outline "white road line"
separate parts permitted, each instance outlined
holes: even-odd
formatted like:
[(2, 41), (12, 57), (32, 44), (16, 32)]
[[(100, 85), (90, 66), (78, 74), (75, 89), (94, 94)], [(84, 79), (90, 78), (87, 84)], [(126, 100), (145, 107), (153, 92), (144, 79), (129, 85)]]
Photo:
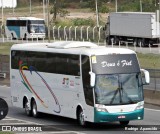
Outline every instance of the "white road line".
[[(28, 123), (28, 124), (44, 125), (44, 124), (39, 124), (39, 123), (31, 122), (31, 121), (22, 120), (22, 119), (16, 119), (16, 118), (9, 117), (9, 118), (11, 118), (18, 121), (22, 121)], [(8, 116), (7, 116), (8, 117)]]
[(153, 109), (145, 108), (144, 109), (157, 112), (160, 112), (160, 110)]
[(1, 121), (9, 121), (14, 120), (16, 119), (6, 118)]
[[(4, 123), (2, 125), (5, 125), (6, 124), (6, 125), (21, 125), (21, 124), (28, 125), (28, 124), (33, 124), (33, 125), (45, 125), (45, 124), (39, 124), (40, 123), (30, 122), (30, 121), (22, 120), (22, 119), (16, 119), (16, 118), (9, 117), (8, 115), (7, 118), (11, 118), (18, 121), (22, 121), (26, 123), (9, 123), (7, 124), (7, 123)], [(52, 126), (52, 128), (55, 128), (57, 132), (57, 130), (61, 131), (61, 132), (63, 131), (66, 132), (69, 131), (68, 129), (58, 128), (57, 127), (54, 127)], [(70, 131), (70, 132), (78, 133), (78, 134), (83, 134), (83, 133), (79, 133), (78, 131)], [(0, 125), (1, 125), (1, 124)], [(35, 133), (34, 134), (35, 134)]]
[(5, 85), (0, 85), (0, 87), (11, 88), (9, 86)]
[(0, 125), (34, 125), (34, 124), (23, 122), (24, 123), (18, 122), (20, 123), (0, 123)]
[[(72, 133), (79, 134), (86, 134), (84, 133), (72, 131), (66, 131), (54, 132), (50, 132), (46, 131), (48, 132), (44, 132), (32, 133), (34, 132), (30, 133), (27, 132), (27, 134), (44, 134), (48, 133), (53, 134), (58, 134), (61, 133), (59, 134), (63, 133), (68, 134)], [(23, 133), (17, 133), (20, 134), (25, 134)]]

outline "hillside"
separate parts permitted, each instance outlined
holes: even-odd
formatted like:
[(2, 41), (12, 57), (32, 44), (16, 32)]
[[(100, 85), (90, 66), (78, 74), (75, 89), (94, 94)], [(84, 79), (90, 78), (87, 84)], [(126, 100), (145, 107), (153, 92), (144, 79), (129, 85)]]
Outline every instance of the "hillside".
[[(57, 0), (57, 5), (58, 11), (57, 18), (53, 25), (70, 26), (75, 26), (87, 25), (92, 26), (96, 25), (95, 3), (95, 0)], [(24, 17), (31, 16), (35, 17), (44, 18), (43, 13), (43, 0), (36, 0), (31, 0), (31, 13), (30, 10), (30, 5), (29, 0), (17, 0), (17, 2), (18, 6), (14, 9), (14, 14), (12, 8), (10, 9), (4, 9), (4, 20), (8, 17), (14, 17), (12, 16), (18, 17), (22, 16)], [(98, 5), (100, 20), (100, 25), (104, 25), (109, 12), (115, 12), (115, 0), (96, 0), (98, 1)], [(121, 11), (133, 11), (135, 12), (140, 11), (140, 5), (139, 0), (129, 0), (131, 1), (125, 0), (116, 0), (118, 1), (117, 5), (118, 9), (117, 8), (118, 12)], [(158, 8), (158, 4), (154, 2), (156, 1), (155, 0), (143, 0), (142, 6), (143, 12), (147, 11), (149, 12), (153, 12)], [(54, 6), (54, 1), (56, 0), (50, 0), (50, 19), (53, 20)], [(45, 10), (46, 16), (45, 14), (45, 19), (47, 19), (47, 7)], [(44, 1), (48, 1), (46, 0), (44, 0)]]
[[(95, 0), (54, 0), (50, 0), (50, 5), (52, 6), (54, 2), (55, 1), (57, 1), (57, 5), (63, 8), (76, 8), (74, 9), (81, 8), (90, 8), (94, 9), (95, 7)], [(117, 0), (118, 10), (119, 11), (140, 11), (140, 0)], [(157, 9), (159, 9), (158, 0), (141, 0), (142, 10), (145, 12), (153, 12)], [(115, 11), (115, 0), (97, 0), (98, 2), (99, 10), (103, 12)], [(18, 6), (19, 7), (25, 6), (29, 6), (29, 0), (17, 0)], [(43, 4), (43, 0), (35, 0), (31, 0), (33, 6), (39, 6)], [(47, 0), (44, 0), (45, 1)]]

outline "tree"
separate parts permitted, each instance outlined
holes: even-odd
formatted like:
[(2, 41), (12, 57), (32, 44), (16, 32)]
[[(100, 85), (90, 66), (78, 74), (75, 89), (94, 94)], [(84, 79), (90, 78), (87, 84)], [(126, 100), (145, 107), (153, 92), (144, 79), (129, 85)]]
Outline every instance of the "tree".
[(65, 0), (54, 0), (53, 5), (50, 11), (51, 14), (53, 14), (53, 16), (52, 20), (55, 22), (57, 18), (57, 15), (60, 14), (61, 16), (65, 16), (67, 13), (68, 15), (68, 11), (62, 8), (62, 4), (66, 3), (65, 2)]

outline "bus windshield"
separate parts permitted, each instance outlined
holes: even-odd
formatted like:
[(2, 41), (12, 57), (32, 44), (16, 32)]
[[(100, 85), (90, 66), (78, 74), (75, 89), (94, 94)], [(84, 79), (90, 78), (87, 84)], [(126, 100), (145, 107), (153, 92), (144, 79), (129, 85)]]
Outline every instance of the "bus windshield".
[(32, 25), (30, 25), (30, 32), (33, 33), (45, 33), (45, 26), (44, 25), (40, 25), (36, 24), (38, 25), (34, 24)]
[(102, 74), (96, 76), (95, 95), (95, 100), (96, 104), (111, 105), (119, 105), (128, 104), (132, 104), (136, 103), (140, 101), (143, 101), (143, 97), (142, 82), (140, 73), (133, 73), (129, 74), (108, 74), (110, 75)]

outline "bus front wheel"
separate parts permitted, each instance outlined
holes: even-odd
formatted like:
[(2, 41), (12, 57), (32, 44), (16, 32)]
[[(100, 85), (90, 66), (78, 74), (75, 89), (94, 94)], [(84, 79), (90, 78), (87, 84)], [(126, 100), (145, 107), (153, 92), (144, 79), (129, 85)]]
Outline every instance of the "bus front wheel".
[(25, 100), (25, 112), (27, 116), (31, 116), (31, 110), (29, 108), (29, 104), (28, 100)]
[(32, 102), (32, 113), (33, 117), (37, 118), (39, 115), (38, 111), (37, 110), (37, 105), (34, 99)]
[(80, 125), (84, 127), (86, 126), (86, 123), (83, 110), (80, 108), (78, 111), (77, 119), (79, 124)]
[(120, 124), (125, 126), (129, 124), (129, 121), (120, 121)]

